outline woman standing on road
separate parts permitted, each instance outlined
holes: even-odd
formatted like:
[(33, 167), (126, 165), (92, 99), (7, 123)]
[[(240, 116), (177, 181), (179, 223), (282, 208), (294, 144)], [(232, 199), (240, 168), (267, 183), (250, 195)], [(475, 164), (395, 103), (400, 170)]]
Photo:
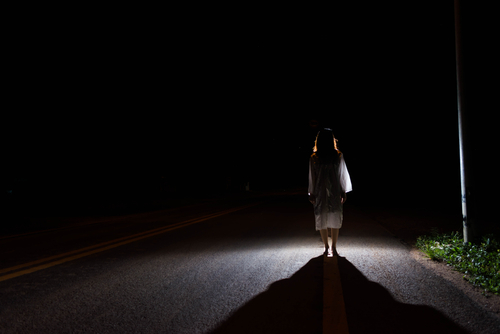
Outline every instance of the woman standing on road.
[[(346, 193), (352, 190), (351, 180), (345, 163), (343, 155), (337, 148), (337, 142), (331, 129), (325, 129), (318, 132), (309, 164), (309, 200), (314, 206), (316, 229), (320, 231), (323, 242), (325, 246), (325, 255), (338, 255), (336, 247), (339, 231), (342, 225), (343, 217), (343, 204), (346, 200)], [(328, 240), (328, 228), (331, 228), (332, 244), (331, 250), (329, 247)]]

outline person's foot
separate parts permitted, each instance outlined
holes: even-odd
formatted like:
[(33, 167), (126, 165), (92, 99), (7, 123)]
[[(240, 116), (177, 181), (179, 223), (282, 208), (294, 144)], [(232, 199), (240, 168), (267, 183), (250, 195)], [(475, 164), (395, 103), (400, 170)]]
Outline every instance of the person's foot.
[(339, 255), (336, 249), (332, 249), (332, 256), (339, 256)]
[(329, 248), (325, 248), (324, 255), (324, 256), (329, 257), (327, 256), (331, 256), (331, 252)]

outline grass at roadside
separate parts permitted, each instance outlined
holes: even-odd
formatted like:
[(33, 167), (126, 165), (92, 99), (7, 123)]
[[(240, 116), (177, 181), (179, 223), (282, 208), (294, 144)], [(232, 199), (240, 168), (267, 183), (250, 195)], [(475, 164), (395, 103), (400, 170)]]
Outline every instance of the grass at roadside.
[(416, 244), (417, 247), (429, 256), (432, 260), (443, 261), (458, 271), (464, 273), (464, 278), (473, 284), (485, 290), (495, 294), (500, 295), (500, 242), (491, 235), (483, 237), (481, 242), (464, 244), (462, 236), (459, 232), (454, 232), (450, 234), (441, 234), (434, 232), (430, 235), (418, 237)]

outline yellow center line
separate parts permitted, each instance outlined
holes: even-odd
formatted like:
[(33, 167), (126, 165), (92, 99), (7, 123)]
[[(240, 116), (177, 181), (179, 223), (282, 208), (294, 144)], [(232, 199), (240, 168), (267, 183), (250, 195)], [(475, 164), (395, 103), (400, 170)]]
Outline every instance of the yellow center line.
[[(49, 261), (58, 258), (68, 256), (73, 254), (78, 253), (91, 249), (101, 247), (106, 245), (124, 240), (135, 237), (141, 235), (150, 233), (159, 230), (165, 229), (167, 227), (163, 226), (162, 227), (143, 232), (137, 234), (124, 237), (105, 242), (104, 242), (79, 249), (64, 253), (48, 257), (27, 263), (22, 264), (7, 268), (0, 269), (0, 274), (20, 269), (26, 267)], [(187, 222), (199, 219), (201, 218), (196, 218), (167, 226), (170, 227), (184, 224)], [(214, 214), (203, 216), (206, 217), (211, 216)]]
[[(216, 213), (170, 225), (166, 227), (162, 227), (143, 232), (133, 235), (116, 239), (106, 242), (57, 255), (41, 259), (27, 263), (0, 270), (0, 273), (11, 272), (23, 268), (50, 261), (54, 259), (61, 258), (61, 259), (23, 270), (14, 272), (0, 277), (0, 282), (16, 277), (44, 269), (60, 264), (87, 256), (124, 245), (130, 243), (181, 228), (224, 215), (253, 206), (258, 204), (253, 204)], [(77, 255), (69, 256), (73, 254)]]
[(349, 334), (344, 301), (338, 265), (338, 256), (333, 257), (324, 257), (324, 270), (323, 293), (323, 333), (328, 334), (334, 333), (339, 334)]

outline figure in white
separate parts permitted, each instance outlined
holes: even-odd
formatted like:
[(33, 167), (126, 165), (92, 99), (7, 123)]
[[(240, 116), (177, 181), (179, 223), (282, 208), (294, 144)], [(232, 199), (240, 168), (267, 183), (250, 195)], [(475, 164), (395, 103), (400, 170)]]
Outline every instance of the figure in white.
[[(325, 255), (338, 255), (336, 247), (339, 231), (342, 225), (343, 219), (343, 205), (346, 200), (346, 193), (353, 190), (349, 174), (344, 159), (343, 155), (337, 148), (337, 142), (331, 129), (325, 129), (318, 132), (309, 164), (309, 201), (313, 204), (314, 208), (316, 230), (319, 230), (325, 247)], [(332, 245), (331, 249), (329, 248), (328, 237), (328, 229), (331, 229)]]

